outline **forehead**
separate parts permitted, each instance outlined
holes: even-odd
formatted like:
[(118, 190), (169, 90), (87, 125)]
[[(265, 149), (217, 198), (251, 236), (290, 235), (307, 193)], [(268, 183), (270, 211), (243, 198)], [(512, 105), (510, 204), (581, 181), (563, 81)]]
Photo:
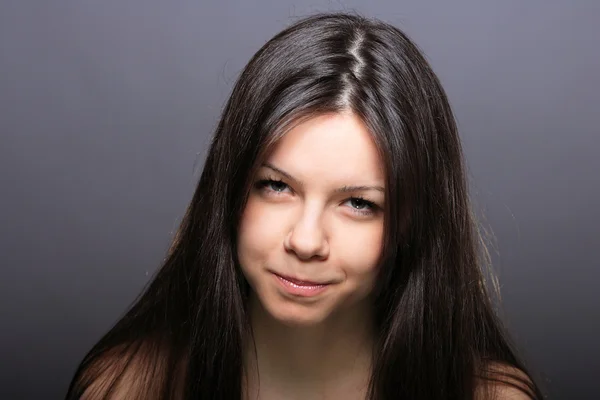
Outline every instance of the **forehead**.
[(357, 179), (383, 182), (384, 178), (383, 165), (377, 148), (370, 133), (360, 118), (350, 113), (331, 114), (319, 115), (303, 121), (291, 128), (274, 146), (267, 160), (293, 174), (303, 175), (311, 177), (318, 176), (336, 179)]

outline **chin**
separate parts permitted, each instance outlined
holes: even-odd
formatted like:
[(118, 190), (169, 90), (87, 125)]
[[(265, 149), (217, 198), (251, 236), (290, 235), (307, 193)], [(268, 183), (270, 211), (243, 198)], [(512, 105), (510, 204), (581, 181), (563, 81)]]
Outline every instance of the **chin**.
[(263, 307), (271, 318), (272, 318), (283, 325), (291, 327), (307, 327), (319, 325), (325, 321), (329, 314), (324, 308), (322, 304), (299, 304), (291, 302), (281, 301), (277, 301), (276, 304), (263, 304)]
[(281, 324), (288, 327), (298, 328), (318, 326), (325, 321), (325, 318), (312, 318), (309, 316), (282, 316), (270, 315)]

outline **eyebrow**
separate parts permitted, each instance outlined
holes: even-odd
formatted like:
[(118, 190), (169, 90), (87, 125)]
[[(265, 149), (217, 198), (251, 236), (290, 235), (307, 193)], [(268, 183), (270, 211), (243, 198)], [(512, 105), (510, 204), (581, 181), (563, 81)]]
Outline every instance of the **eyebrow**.
[[(336, 193), (343, 193), (360, 191), (375, 190), (380, 192), (385, 193), (385, 189), (381, 186), (366, 186), (363, 185), (359, 186), (344, 186), (335, 190)], [(270, 169), (295, 182), (300, 186), (304, 186), (303, 182), (300, 181), (288, 173), (280, 169), (269, 163), (263, 163), (262, 166)]]

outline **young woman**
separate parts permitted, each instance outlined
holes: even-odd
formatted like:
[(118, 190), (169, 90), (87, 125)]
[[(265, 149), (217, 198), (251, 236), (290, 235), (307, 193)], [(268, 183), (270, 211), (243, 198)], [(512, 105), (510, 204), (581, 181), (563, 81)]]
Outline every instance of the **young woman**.
[(69, 389), (67, 399), (428, 399), (526, 399), (543, 397), (510, 344), (494, 312), (481, 269), (486, 263), (485, 250), (470, 207), (459, 135), (445, 92), (420, 51), (400, 30), (380, 21), (344, 14), (320, 14), (300, 20), (271, 39), (252, 58), (237, 81), (214, 136), (197, 189), (164, 264), (135, 304), (83, 359)]

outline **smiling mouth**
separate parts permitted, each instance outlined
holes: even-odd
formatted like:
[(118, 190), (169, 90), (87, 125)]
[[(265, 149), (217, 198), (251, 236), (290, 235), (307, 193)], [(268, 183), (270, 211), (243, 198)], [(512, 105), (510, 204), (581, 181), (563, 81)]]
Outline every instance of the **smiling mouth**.
[(294, 284), (298, 286), (304, 286), (308, 287), (315, 286), (324, 286), (329, 284), (332, 282), (318, 282), (302, 280), (287, 276), (275, 273), (274, 273), (276, 276), (282, 279)]
[(275, 273), (272, 273), (279, 286), (286, 293), (297, 298), (299, 297), (304, 298), (314, 297), (322, 293), (328, 289), (331, 284), (330, 282), (326, 283), (322, 283), (300, 280), (289, 277), (285, 277)]

